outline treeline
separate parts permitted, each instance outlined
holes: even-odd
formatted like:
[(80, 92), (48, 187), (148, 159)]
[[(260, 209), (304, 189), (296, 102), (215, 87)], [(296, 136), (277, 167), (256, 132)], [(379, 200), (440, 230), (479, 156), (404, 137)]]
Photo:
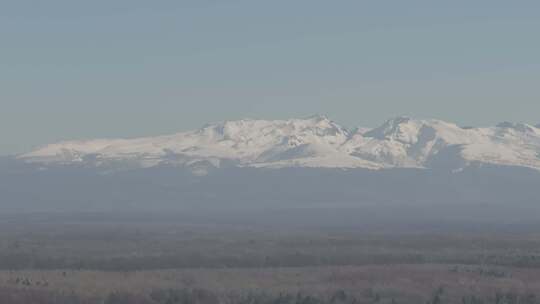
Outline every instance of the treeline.
[(95, 258), (49, 257), (33, 254), (18, 253), (0, 255), (0, 270), (53, 270), (60, 269), (83, 270), (128, 271), (163, 269), (203, 268), (261, 268), (284, 267), (329, 266), (354, 265), (408, 264), (434, 263), (451, 264), (476, 265), (481, 264), (502, 266), (536, 268), (540, 267), (540, 257), (533, 255), (515, 255), (484, 257), (480, 256), (471, 257), (441, 256), (434, 257), (429, 255), (417, 254), (353, 254), (349, 255), (343, 254), (310, 254), (296, 252), (298, 253), (286, 253), (269, 256), (255, 255), (222, 255), (195, 253), (182, 255), (132, 256)]
[(55, 270), (59, 269), (84, 270), (125, 271), (194, 268), (256, 268), (320, 266), (335, 265), (360, 265), (395, 264), (399, 263), (410, 264), (425, 263), (426, 259), (421, 255), (378, 254), (321, 256), (300, 253), (280, 254), (273, 256), (245, 255), (231, 255), (225, 256), (206, 254), (171, 255), (149, 256), (127, 256), (96, 259), (90, 258), (46, 257), (33, 254), (19, 254), (0, 255), (0, 270)]
[[(341, 290), (325, 295), (306, 295), (301, 293), (291, 294), (281, 294), (251, 293), (219, 295), (211, 291), (200, 289), (173, 289), (153, 291), (147, 294), (117, 293), (112, 293), (103, 298), (86, 298), (72, 294), (65, 294), (33, 290), (11, 289), (0, 289), (0, 303), (19, 304), (356, 304), (367, 303), (390, 304), (416, 304), (420, 303), (435, 304), (455, 303), (456, 299), (447, 298), (443, 288), (439, 288), (429, 295), (426, 300), (384, 296), (372, 291), (365, 293), (361, 296), (356, 296)], [(512, 292), (506, 293), (497, 293), (491, 296), (468, 295), (460, 298), (459, 302), (463, 304), (539, 304), (540, 302), (535, 294), (520, 294)]]

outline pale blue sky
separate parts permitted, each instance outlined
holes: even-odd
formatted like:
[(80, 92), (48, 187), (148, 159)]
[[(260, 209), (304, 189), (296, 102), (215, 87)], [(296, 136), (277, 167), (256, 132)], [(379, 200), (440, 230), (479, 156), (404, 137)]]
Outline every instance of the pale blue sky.
[(63, 0), (36, 1), (9, 0), (0, 2), (0, 155), (26, 151), (34, 146), (65, 139), (104, 137), (127, 137), (164, 134), (198, 127), (208, 122), (249, 117), (270, 119), (308, 116), (319, 112), (347, 126), (376, 126), (389, 117), (400, 115), (440, 118), (466, 125), (489, 125), (505, 120), (539, 123), (540, 117), (540, 1), (483, 0), (421, 1), (327, 1), (312, 0), (232, 1)]

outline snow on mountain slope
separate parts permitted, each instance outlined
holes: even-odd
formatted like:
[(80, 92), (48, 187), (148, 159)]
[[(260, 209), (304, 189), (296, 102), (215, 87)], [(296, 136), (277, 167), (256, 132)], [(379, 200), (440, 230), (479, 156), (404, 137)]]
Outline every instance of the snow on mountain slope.
[(211, 124), (197, 130), (179, 133), (173, 135), (132, 139), (107, 139), (63, 142), (49, 145), (18, 157), (24, 161), (52, 164), (68, 164), (75, 163), (94, 166), (126, 165), (140, 167), (149, 167), (159, 165), (172, 165), (193, 166), (199, 169), (205, 166), (221, 167), (224, 163), (230, 165), (274, 168), (285, 167), (326, 167), (353, 168), (357, 167), (373, 169), (403, 167), (460, 169), (472, 163), (520, 166), (528, 167), (540, 170), (540, 129), (526, 124), (504, 123), (488, 128), (463, 128), (451, 123), (438, 120), (416, 120), (405, 117), (394, 118), (374, 129), (358, 128), (354, 131), (349, 131), (323, 116), (315, 116), (305, 119), (279, 120), (274, 121), (260, 120), (242, 120)]
[(493, 128), (482, 128), (477, 131), (484, 136), (485, 140), (471, 143), (465, 146), (462, 157), (480, 162), (502, 165), (509, 165), (529, 167), (537, 169), (540, 169), (540, 129), (526, 124), (519, 124), (504, 122)]
[(435, 120), (414, 120), (404, 117), (399, 117), (386, 122), (381, 126), (361, 135), (355, 135), (346, 143), (345, 148), (349, 154), (365, 159), (371, 160), (381, 164), (387, 167), (425, 167), (435, 157), (442, 151), (451, 146), (455, 145), (466, 144), (478, 140), (475, 136), (474, 132), (469, 132), (455, 125), (441, 121)]

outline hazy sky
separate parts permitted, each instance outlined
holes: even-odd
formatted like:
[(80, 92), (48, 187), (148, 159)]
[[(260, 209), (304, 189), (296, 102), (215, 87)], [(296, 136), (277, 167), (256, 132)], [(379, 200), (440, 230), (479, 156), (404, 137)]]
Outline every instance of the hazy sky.
[(241, 1), (225, 0), (215, 1), (193, 0), (158, 1), (138, 0), (52, 0), (44, 1), (6, 0), (0, 3), (0, 154), (18, 153), (42, 144), (64, 139), (164, 134), (198, 127), (207, 122), (249, 117), (270, 119), (308, 116), (319, 112), (347, 126), (376, 126), (389, 117), (403, 114), (415, 117), (434, 117), (468, 125), (489, 125), (504, 120), (540, 123), (540, 1), (457, 0), (447, 1), (385, 1), (251, 0)]

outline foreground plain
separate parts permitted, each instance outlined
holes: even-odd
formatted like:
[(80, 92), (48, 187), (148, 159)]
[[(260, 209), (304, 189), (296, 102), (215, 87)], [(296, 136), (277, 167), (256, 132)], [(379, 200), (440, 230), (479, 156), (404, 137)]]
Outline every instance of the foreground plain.
[(457, 227), (441, 230), (413, 228), (385, 231), (375, 227), (329, 227), (238, 224), (213, 218), (141, 214), (14, 214), (2, 216), (0, 222), (0, 303), (57, 303), (136, 303), (442, 303), (537, 303), (540, 286), (540, 236), (532, 226), (517, 228), (504, 226), (466, 231)]

